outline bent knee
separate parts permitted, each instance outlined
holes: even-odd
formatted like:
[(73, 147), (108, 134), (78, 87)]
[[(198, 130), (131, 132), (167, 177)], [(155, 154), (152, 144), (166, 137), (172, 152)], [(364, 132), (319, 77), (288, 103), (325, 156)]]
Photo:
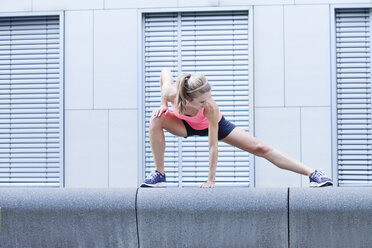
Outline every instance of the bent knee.
[(149, 124), (149, 129), (152, 130), (156, 129), (163, 128), (164, 116), (164, 115), (159, 116), (161, 117), (157, 117), (151, 116), (151, 118)]
[(256, 156), (263, 157), (268, 153), (269, 153), (272, 148), (269, 146), (263, 143), (257, 143), (254, 148), (254, 151), (253, 152)]

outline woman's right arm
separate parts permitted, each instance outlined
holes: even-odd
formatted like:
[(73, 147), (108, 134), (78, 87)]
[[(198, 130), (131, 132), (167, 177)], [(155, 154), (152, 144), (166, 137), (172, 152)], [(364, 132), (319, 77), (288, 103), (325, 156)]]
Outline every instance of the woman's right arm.
[(167, 114), (168, 110), (168, 101), (169, 101), (173, 102), (176, 96), (176, 91), (177, 93), (176, 87), (173, 83), (173, 80), (171, 72), (168, 68), (164, 68), (161, 72), (160, 80), (161, 92), (161, 101), (160, 108), (154, 111), (153, 114), (154, 117), (160, 117), (162, 113)]

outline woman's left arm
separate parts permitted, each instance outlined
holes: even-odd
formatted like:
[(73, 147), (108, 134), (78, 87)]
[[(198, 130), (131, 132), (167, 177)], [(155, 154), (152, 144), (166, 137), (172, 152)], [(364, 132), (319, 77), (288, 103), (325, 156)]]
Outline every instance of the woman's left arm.
[(200, 186), (202, 188), (213, 188), (215, 185), (216, 170), (218, 158), (218, 126), (219, 112), (219, 108), (215, 102), (212, 98), (207, 101), (206, 105), (204, 108), (204, 114), (209, 122), (208, 132), (209, 154), (209, 166), (208, 181)]

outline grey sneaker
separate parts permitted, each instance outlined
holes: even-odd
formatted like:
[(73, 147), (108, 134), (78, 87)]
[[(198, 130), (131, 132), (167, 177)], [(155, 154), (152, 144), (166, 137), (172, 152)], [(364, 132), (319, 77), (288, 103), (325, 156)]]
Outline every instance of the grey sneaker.
[(332, 186), (333, 184), (332, 180), (327, 176), (320, 170), (316, 170), (310, 175), (309, 180), (310, 178), (310, 187), (317, 187)]

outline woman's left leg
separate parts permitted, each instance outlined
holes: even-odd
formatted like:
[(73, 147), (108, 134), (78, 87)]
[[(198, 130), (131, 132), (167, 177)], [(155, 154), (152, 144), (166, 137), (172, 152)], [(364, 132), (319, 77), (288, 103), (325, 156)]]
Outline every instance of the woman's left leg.
[(258, 156), (262, 157), (266, 159), (272, 163), (280, 168), (292, 171), (303, 175), (310, 176), (315, 170), (307, 166), (299, 161), (280, 151), (263, 143), (259, 140), (247, 132), (236, 126), (228, 136), (221, 140), (226, 143)]

